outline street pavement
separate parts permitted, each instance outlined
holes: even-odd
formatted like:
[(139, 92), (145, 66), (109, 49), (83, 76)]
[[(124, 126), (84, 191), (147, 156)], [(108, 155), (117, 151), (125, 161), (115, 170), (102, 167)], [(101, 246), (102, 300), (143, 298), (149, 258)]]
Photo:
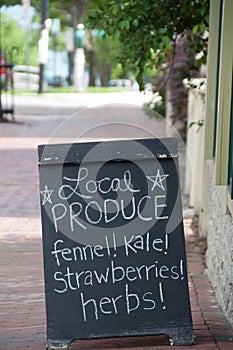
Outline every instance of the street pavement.
[[(113, 94), (87, 94), (83, 93), (71, 94), (26, 94), (15, 97), (15, 122), (4, 122), (0, 123), (0, 223), (0, 345), (0, 350), (29, 349), (41, 350), (46, 348), (46, 328), (42, 250), (37, 161), (37, 148), (38, 144), (110, 139), (161, 137), (166, 136), (166, 126), (164, 120), (153, 118), (142, 110), (141, 106), (149, 97), (136, 92), (119, 93)], [(205, 241), (198, 238), (198, 232), (192, 217), (186, 217), (184, 221), (189, 277), (189, 288), (195, 338), (195, 344), (191, 346), (183, 346), (182, 349), (219, 350), (233, 349), (233, 334), (231, 328), (218, 305), (212, 288), (205, 273), (203, 253), (205, 248)], [(71, 344), (71, 349), (130, 349), (135, 350), (170, 349), (168, 338), (161, 336), (122, 338), (78, 341)]]

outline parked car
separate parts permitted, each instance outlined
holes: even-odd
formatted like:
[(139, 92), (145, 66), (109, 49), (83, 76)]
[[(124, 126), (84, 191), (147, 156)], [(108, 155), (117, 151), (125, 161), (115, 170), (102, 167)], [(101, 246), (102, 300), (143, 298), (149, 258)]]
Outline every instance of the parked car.
[(47, 77), (46, 80), (49, 87), (67, 87), (68, 85), (67, 79), (63, 77), (59, 76), (54, 76), (52, 77)]
[(123, 87), (130, 88), (131, 86), (131, 81), (128, 79), (113, 79), (115, 80), (110, 80), (108, 84), (111, 87)]
[(13, 69), (14, 89), (19, 90), (34, 90), (34, 91), (38, 90), (39, 86), (39, 68), (34, 66), (17, 65), (13, 67)]

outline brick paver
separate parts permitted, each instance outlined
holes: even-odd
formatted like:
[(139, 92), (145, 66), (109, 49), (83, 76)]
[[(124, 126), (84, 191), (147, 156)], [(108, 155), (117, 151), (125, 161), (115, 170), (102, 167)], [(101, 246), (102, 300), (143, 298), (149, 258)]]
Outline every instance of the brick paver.
[[(37, 163), (36, 144), (44, 143), (59, 120), (50, 120), (43, 116), (43, 126), (40, 120), (27, 124), (4, 124), (0, 134), (0, 162), (1, 166), (0, 179), (0, 280), (0, 350), (26, 349), (39, 350), (46, 348), (46, 327), (43, 276), (43, 266), (38, 188)], [(192, 228), (192, 219), (188, 218), (184, 220), (187, 248), (187, 253), (189, 277), (189, 285), (195, 340), (195, 344), (191, 346), (183, 346), (182, 349), (219, 350), (233, 349), (233, 332), (217, 303), (213, 290), (206, 275), (202, 251), (203, 244), (198, 240), (197, 231)], [(75, 341), (71, 346), (71, 350), (92, 349), (127, 349), (135, 350), (172, 349), (166, 336), (149, 337), (139, 337)]]

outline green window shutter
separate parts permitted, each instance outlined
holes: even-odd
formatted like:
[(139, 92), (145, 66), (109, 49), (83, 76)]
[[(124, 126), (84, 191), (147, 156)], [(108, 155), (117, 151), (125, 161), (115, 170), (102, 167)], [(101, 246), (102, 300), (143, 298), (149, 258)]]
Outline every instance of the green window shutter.
[(233, 26), (232, 16), (233, 10), (233, 0), (224, 0), (223, 3), (222, 24), (221, 41), (220, 61), (219, 70), (219, 84), (217, 116), (216, 145), (215, 159), (216, 177), (215, 181), (216, 185), (228, 185), (229, 152), (230, 134), (229, 132), (230, 128), (231, 102), (232, 71), (233, 51), (233, 42), (232, 38)]
[(215, 97), (214, 116), (214, 130), (213, 149), (213, 157), (215, 157), (216, 147), (217, 124), (218, 116), (218, 103), (219, 91), (219, 87), (220, 73), (219, 75), (220, 69), (220, 62), (221, 46), (222, 26), (222, 18), (223, 4), (223, 0), (221, 0), (219, 10), (219, 21), (218, 32), (218, 36), (216, 40), (218, 40), (217, 60), (217, 66), (216, 85)]
[[(228, 179), (229, 189), (231, 197), (232, 200), (233, 198), (233, 87), (231, 87), (231, 113), (230, 128), (229, 153), (229, 158), (228, 175)], [(233, 68), (232, 70), (232, 82), (233, 80)]]
[(220, 51), (222, 20), (222, 14), (223, 0), (216, 0), (214, 1), (210, 1), (210, 15), (209, 30), (208, 53), (208, 64), (206, 106), (205, 134), (205, 159), (212, 159), (215, 154), (216, 135), (217, 121), (217, 105), (218, 97), (219, 75), (220, 55)]

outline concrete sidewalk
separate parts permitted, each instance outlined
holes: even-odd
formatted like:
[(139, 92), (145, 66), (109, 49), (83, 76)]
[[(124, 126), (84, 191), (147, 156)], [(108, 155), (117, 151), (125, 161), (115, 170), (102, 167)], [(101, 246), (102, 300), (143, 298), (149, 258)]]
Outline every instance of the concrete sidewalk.
[[(29, 349), (41, 350), (46, 348), (46, 329), (43, 272), (43, 264), (40, 220), (36, 146), (41, 143), (47, 143), (52, 132), (64, 121), (62, 116), (57, 117), (57, 111), (51, 118), (44, 112), (40, 116), (40, 109), (37, 109), (37, 115), (33, 116), (33, 105), (25, 107), (23, 103), (19, 107), (18, 121), (23, 123), (0, 123), (0, 162), (1, 166), (0, 179), (0, 247), (1, 251), (0, 258), (0, 350)], [(206, 276), (203, 256), (204, 242), (198, 239), (198, 234), (192, 218), (186, 218), (184, 221), (188, 263), (190, 296), (195, 337), (195, 344), (191, 346), (183, 346), (182, 349), (223, 350), (233, 349), (233, 332), (226, 320), (216, 301), (213, 290)], [(71, 346), (71, 350), (86, 349), (129, 349), (133, 350), (154, 349), (170, 349), (167, 337), (159, 336), (91, 340), (74, 342)], [(138, 128), (144, 126), (146, 130), (154, 128), (159, 136), (164, 135), (164, 124), (145, 116), (143, 120), (137, 122)], [(83, 130), (93, 124), (91, 117), (81, 115), (77, 124)], [(116, 115), (112, 122), (121, 121), (128, 123), (133, 122), (126, 109), (122, 117), (123, 109), (120, 109), (120, 116)], [(63, 123), (67, 129), (55, 135), (60, 140), (69, 140), (69, 132), (70, 124)], [(106, 125), (98, 130), (98, 137), (111, 137), (110, 131)], [(101, 114), (100, 123), (109, 119), (110, 108), (105, 116)], [(128, 134), (130, 138), (133, 132), (129, 127)], [(43, 108), (43, 100), (38, 107)], [(98, 118), (98, 113), (93, 117)], [(115, 133), (114, 138), (119, 136)], [(136, 138), (141, 136), (137, 133)]]

